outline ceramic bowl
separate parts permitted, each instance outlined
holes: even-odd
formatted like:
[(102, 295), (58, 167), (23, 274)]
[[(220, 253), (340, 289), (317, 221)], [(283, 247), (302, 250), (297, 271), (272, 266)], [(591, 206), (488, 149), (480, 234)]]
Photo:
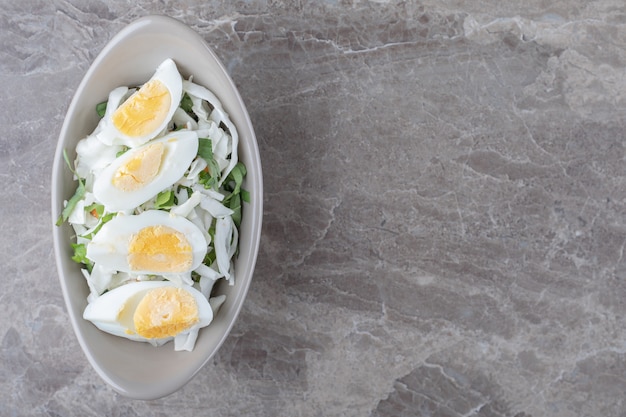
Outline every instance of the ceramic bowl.
[(145, 82), (164, 59), (172, 58), (185, 78), (192, 75), (195, 82), (208, 88), (219, 98), (239, 132), (239, 158), (247, 166), (247, 176), (243, 187), (250, 192), (250, 202), (244, 204), (240, 235), (239, 253), (235, 263), (236, 280), (232, 287), (221, 280), (216, 288), (217, 294), (226, 294), (226, 300), (209, 326), (201, 330), (193, 352), (176, 352), (172, 342), (157, 348), (146, 343), (134, 342), (101, 332), (91, 323), (82, 318), (89, 290), (77, 264), (71, 260), (72, 228), (68, 225), (52, 226), (56, 260), (61, 287), (72, 326), (85, 355), (98, 374), (120, 394), (137, 399), (154, 399), (173, 393), (189, 382), (217, 351), (228, 335), (240, 311), (251, 281), (259, 247), (262, 216), (262, 175), (258, 146), (248, 113), (236, 87), (219, 60), (202, 38), (190, 28), (177, 20), (162, 16), (148, 16), (135, 21), (119, 32), (103, 49), (84, 76), (69, 106), (60, 134), (52, 174), (52, 218), (54, 223), (62, 210), (63, 202), (71, 197), (77, 185), (63, 161), (62, 152), (66, 150), (71, 161), (75, 158), (75, 146), (80, 139), (91, 133), (97, 124), (96, 104), (105, 100), (112, 89), (124, 85), (136, 85)]

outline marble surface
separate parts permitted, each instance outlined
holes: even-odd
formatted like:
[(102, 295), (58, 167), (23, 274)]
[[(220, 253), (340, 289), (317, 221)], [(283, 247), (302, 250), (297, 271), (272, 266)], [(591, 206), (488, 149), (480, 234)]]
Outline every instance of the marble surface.
[[(0, 297), (0, 415), (5, 416), (452, 416), (626, 416), (626, 220), (625, 118), (626, 106), (626, 6), (622, 0), (533, 0), (522, 2), (437, 0), (411, 1), (170, 1), (166, 2), (71, 0), (2, 2), (0, 9), (0, 111), (1, 260), (4, 267)], [(70, 326), (54, 264), (50, 214), (50, 174), (57, 137), (72, 94), (94, 57), (114, 34), (134, 19), (151, 13), (168, 14), (188, 24), (208, 40), (227, 67), (247, 105), (256, 130), (264, 168), (265, 191), (263, 236), (255, 276), (240, 318), (223, 347), (189, 384), (170, 396), (154, 401), (134, 401), (116, 394), (91, 369)]]

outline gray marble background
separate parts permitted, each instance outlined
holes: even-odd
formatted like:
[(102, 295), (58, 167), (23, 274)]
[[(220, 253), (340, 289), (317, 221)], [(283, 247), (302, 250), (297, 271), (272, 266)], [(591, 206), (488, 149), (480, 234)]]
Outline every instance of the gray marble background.
[[(525, 2), (436, 0), (412, 1), (158, 1), (0, 0), (0, 185), (1, 229), (0, 416), (455, 416), (626, 416), (626, 259), (626, 190), (625, 147), (626, 77), (626, 6), (622, 0), (530, 0)], [(53, 151), (70, 98), (89, 65), (110, 38), (133, 19), (152, 13), (172, 15), (197, 30), (223, 60), (246, 102), (258, 136), (266, 187), (263, 235), (255, 277), (238, 323), (216, 357), (181, 391), (162, 399), (148, 402), (129, 400), (113, 392), (89, 366), (71, 329), (58, 282), (51, 245), (50, 178)]]

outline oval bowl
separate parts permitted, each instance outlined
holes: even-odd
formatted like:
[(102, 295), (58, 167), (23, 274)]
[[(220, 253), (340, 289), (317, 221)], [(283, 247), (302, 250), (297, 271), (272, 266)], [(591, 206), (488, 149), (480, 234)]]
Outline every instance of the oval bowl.
[(77, 264), (71, 260), (72, 229), (67, 223), (59, 227), (53, 226), (53, 238), (57, 267), (62, 291), (72, 326), (80, 344), (90, 363), (100, 376), (120, 394), (135, 399), (154, 399), (171, 394), (189, 382), (217, 351), (228, 335), (239, 313), (247, 293), (256, 261), (260, 240), (262, 216), (262, 174), (258, 146), (247, 110), (233, 82), (217, 57), (197, 33), (179, 21), (165, 16), (147, 16), (134, 21), (115, 35), (96, 58), (82, 80), (69, 106), (58, 140), (52, 174), (52, 222), (56, 221), (63, 207), (63, 201), (70, 198), (77, 186), (64, 162), (62, 154), (65, 148), (71, 161), (75, 159), (75, 147), (78, 141), (93, 131), (98, 121), (95, 109), (96, 104), (105, 100), (112, 89), (122, 85), (138, 85), (148, 80), (160, 63), (167, 58), (172, 58), (185, 78), (193, 75), (194, 82), (209, 88), (220, 100), (239, 132), (239, 159), (246, 165), (247, 175), (243, 185), (250, 193), (250, 201), (243, 206), (240, 233), (239, 254), (235, 261), (236, 284), (231, 286), (219, 279), (215, 292), (226, 295), (226, 300), (209, 326), (201, 330), (193, 352), (176, 352), (172, 343), (156, 348), (146, 343), (134, 342), (99, 331), (94, 325), (82, 318), (89, 290)]

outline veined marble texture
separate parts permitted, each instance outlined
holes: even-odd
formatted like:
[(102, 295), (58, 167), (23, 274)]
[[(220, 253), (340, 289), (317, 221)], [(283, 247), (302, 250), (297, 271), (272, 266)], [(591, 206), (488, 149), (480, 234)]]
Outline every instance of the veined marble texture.
[[(626, 174), (625, 163), (626, 77), (626, 5), (622, 0), (505, 2), (497, 0), (356, 1), (173, 1), (169, 2), (73, 0), (2, 2), (0, 9), (0, 111), (1, 259), (3, 263), (0, 329), (0, 416), (436, 416), (597, 417), (626, 416)], [(90, 367), (69, 324), (54, 263), (50, 218), (50, 176), (57, 136), (72, 95), (91, 62), (111, 37), (131, 21), (148, 14), (167, 14), (197, 30), (225, 63), (248, 108), (257, 134), (264, 169), (265, 203), (263, 234), (255, 276), (238, 322), (220, 351), (189, 384), (170, 396), (154, 401), (134, 401), (116, 394)]]

